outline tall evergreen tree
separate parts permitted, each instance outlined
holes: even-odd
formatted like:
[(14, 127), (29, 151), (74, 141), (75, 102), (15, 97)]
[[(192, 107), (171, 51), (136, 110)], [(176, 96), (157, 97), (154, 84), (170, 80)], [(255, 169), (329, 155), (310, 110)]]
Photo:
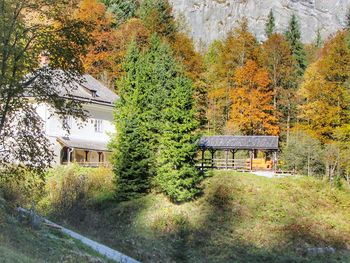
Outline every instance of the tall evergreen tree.
[(193, 134), (196, 129), (198, 124), (195, 119), (193, 92), (193, 88), (191, 83), (184, 74), (174, 58), (169, 46), (161, 42), (160, 38), (154, 36), (151, 40), (151, 47), (146, 57), (149, 83), (148, 96), (149, 105), (145, 107), (151, 121), (147, 122), (148, 130), (154, 140), (152, 144), (155, 154), (157, 154), (157, 174), (155, 182), (165, 194), (169, 196), (172, 201), (183, 201), (191, 199), (199, 191), (198, 184), (201, 179), (200, 175), (195, 167), (194, 158), (196, 151), (195, 142), (197, 138)]
[(156, 182), (165, 194), (172, 200), (178, 202), (186, 201), (191, 199), (200, 192), (199, 184), (202, 179), (201, 175), (195, 166), (196, 144), (197, 137), (194, 133), (198, 126), (198, 122), (195, 119), (193, 92), (192, 84), (187, 78), (180, 74), (176, 78), (172, 79), (173, 88), (170, 92), (169, 96), (165, 101), (166, 107), (163, 114), (163, 132), (160, 140), (159, 157), (159, 167), (157, 172)]
[(142, 57), (137, 47), (136, 43), (132, 43), (129, 49), (123, 66), (125, 71), (125, 76), (121, 79), (119, 87), (120, 91), (120, 98), (117, 103), (115, 116), (117, 135), (111, 144), (114, 153), (113, 157), (114, 163), (114, 170), (116, 174), (117, 191), (116, 195), (119, 200), (125, 200), (133, 198), (145, 192), (149, 189), (149, 179), (152, 174), (149, 164), (152, 157), (152, 152), (149, 143), (149, 135), (145, 127), (144, 122), (143, 102), (144, 86), (141, 80), (143, 80), (143, 64)]
[[(194, 117), (192, 87), (173, 57), (169, 46), (163, 43), (159, 37), (154, 36), (151, 40), (149, 49), (141, 54), (135, 43), (131, 45), (124, 65), (125, 75), (120, 84), (120, 99), (117, 105), (116, 120), (117, 136), (112, 145), (115, 151), (114, 156), (115, 171), (117, 175), (117, 198), (122, 199), (129, 199), (147, 191), (152, 178), (158, 173), (155, 181), (164, 193), (168, 195), (175, 201), (182, 201), (190, 199), (198, 190), (197, 185), (201, 178), (194, 165), (195, 143), (196, 138), (191, 134), (198, 127)], [(170, 173), (175, 177), (169, 177)]]
[(323, 44), (323, 42), (320, 30), (319, 28), (316, 33), (316, 37), (314, 45), (316, 48), (321, 48)]
[(110, 11), (115, 15), (115, 19), (117, 23), (117, 25), (119, 25), (131, 18), (134, 17), (138, 8), (139, 4), (137, 0), (102, 0), (103, 3), (107, 6), (109, 11)]
[(274, 14), (272, 10), (272, 8), (269, 13), (267, 23), (266, 21), (266, 26), (265, 31), (268, 38), (275, 32), (275, 19)]
[(285, 34), (288, 41), (291, 47), (293, 55), (297, 63), (297, 68), (296, 73), (297, 71), (298, 76), (302, 76), (307, 66), (306, 63), (306, 54), (304, 48), (304, 46), (301, 40), (301, 35), (300, 26), (297, 18), (295, 14), (293, 14), (291, 19), (289, 25), (288, 29)]

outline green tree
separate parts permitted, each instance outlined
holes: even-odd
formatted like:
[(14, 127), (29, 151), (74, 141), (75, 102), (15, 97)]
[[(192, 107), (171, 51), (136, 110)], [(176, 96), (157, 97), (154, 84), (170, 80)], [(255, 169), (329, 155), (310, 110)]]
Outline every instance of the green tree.
[(316, 48), (321, 48), (323, 44), (323, 40), (322, 38), (320, 29), (318, 29), (316, 33), (316, 37), (314, 45)]
[(266, 25), (265, 32), (268, 38), (275, 32), (275, 18), (273, 12), (273, 10), (271, 9), (268, 16), (268, 21), (267, 19)]
[(102, 0), (103, 3), (107, 6), (109, 11), (113, 13), (117, 22), (117, 26), (118, 26), (123, 23), (129, 19), (133, 17), (135, 17), (137, 10), (139, 6), (139, 1), (135, 0)]
[(117, 193), (116, 194), (117, 199), (124, 200), (134, 198), (146, 192), (149, 188), (149, 179), (152, 174), (149, 165), (151, 161), (152, 152), (148, 141), (149, 135), (144, 123), (143, 99), (145, 87), (141, 81), (143, 76), (143, 60), (135, 42), (133, 42), (130, 47), (126, 56), (123, 68), (125, 72), (125, 76), (121, 80), (119, 85), (120, 91), (120, 98), (116, 105), (116, 109), (115, 120), (117, 133), (116, 138), (112, 141), (111, 146), (114, 152), (113, 156), (114, 170), (116, 174)]
[(288, 41), (291, 47), (294, 58), (295, 59), (297, 63), (297, 67), (296, 72), (298, 76), (302, 76), (307, 66), (306, 61), (306, 54), (304, 48), (304, 46), (301, 40), (301, 36), (300, 25), (297, 18), (295, 14), (293, 14), (291, 19), (289, 23), (288, 29), (285, 34)]
[(195, 119), (195, 114), (193, 106), (194, 102), (193, 97), (193, 90), (191, 82), (188, 79), (178, 72), (178, 76), (170, 80), (173, 86), (168, 98), (164, 102), (166, 106), (163, 112), (163, 126), (162, 137), (160, 138), (159, 157), (159, 166), (157, 173), (156, 182), (165, 194), (173, 201), (179, 202), (186, 201), (191, 199), (200, 192), (199, 184), (202, 179), (201, 175), (195, 166), (196, 144), (197, 138), (194, 134), (198, 126), (198, 122)]
[(308, 133), (301, 131), (297, 131), (291, 133), (289, 141), (283, 148), (281, 159), (286, 169), (293, 169), (299, 173), (305, 175), (311, 176), (324, 175), (324, 168), (323, 153), (320, 141), (312, 137)]

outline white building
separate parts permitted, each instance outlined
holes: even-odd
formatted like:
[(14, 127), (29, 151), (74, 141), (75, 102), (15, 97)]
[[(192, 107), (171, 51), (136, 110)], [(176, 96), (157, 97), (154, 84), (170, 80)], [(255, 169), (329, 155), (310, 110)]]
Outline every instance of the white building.
[[(115, 127), (113, 123), (113, 109), (118, 96), (101, 83), (89, 75), (84, 75), (82, 80), (73, 91), (73, 97), (78, 100), (84, 102), (84, 108), (88, 113), (88, 119), (83, 123), (69, 116), (63, 120), (53, 113), (53, 109), (46, 104), (41, 104), (37, 105), (37, 112), (44, 122), (44, 130), (46, 135), (53, 145), (53, 149), (55, 156), (55, 162), (57, 165), (75, 162), (85, 166), (96, 166), (107, 165), (110, 153), (107, 146), (110, 140), (111, 135), (115, 133)], [(63, 129), (63, 121), (69, 126), (69, 132)]]

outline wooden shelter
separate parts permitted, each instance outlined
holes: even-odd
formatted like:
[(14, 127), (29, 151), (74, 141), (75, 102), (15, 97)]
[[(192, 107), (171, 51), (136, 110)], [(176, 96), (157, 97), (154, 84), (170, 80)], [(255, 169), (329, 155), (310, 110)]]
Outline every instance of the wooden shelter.
[[(201, 157), (199, 161), (199, 165), (201, 169), (209, 168), (214, 169), (231, 169), (248, 171), (257, 170), (271, 170), (276, 169), (277, 161), (277, 153), (279, 149), (279, 136), (235, 136), (227, 135), (225, 136), (206, 136), (201, 138), (199, 142), (199, 149), (201, 152)], [(239, 151), (248, 151), (250, 157), (246, 159), (236, 159), (235, 155)], [(215, 158), (216, 152), (224, 152), (224, 158)], [(257, 154), (259, 151), (264, 153), (265, 157), (263, 158), (257, 158)], [(206, 152), (210, 152), (210, 158), (206, 158)]]

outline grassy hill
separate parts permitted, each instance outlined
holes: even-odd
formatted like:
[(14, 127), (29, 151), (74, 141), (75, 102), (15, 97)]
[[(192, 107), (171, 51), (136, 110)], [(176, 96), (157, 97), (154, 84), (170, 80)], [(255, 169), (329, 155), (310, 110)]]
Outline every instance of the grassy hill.
[(205, 181), (205, 191), (202, 197), (193, 202), (177, 205), (171, 203), (162, 195), (153, 193), (134, 201), (118, 203), (112, 201), (74, 209), (64, 217), (55, 218), (84, 234), (102, 242), (144, 262), (350, 262), (350, 195), (348, 190), (339, 190), (322, 181), (306, 177), (277, 179), (269, 179), (247, 174), (220, 171)]
[(34, 230), (18, 222), (11, 214), (13, 213), (13, 209), (9, 207), (5, 201), (0, 196), (0, 262), (12, 263), (13, 262), (23, 263), (58, 262), (92, 262), (90, 263), (107, 262), (103, 258), (87, 248), (83, 244), (64, 235), (59, 230), (51, 230), (43, 227), (40, 231)]

